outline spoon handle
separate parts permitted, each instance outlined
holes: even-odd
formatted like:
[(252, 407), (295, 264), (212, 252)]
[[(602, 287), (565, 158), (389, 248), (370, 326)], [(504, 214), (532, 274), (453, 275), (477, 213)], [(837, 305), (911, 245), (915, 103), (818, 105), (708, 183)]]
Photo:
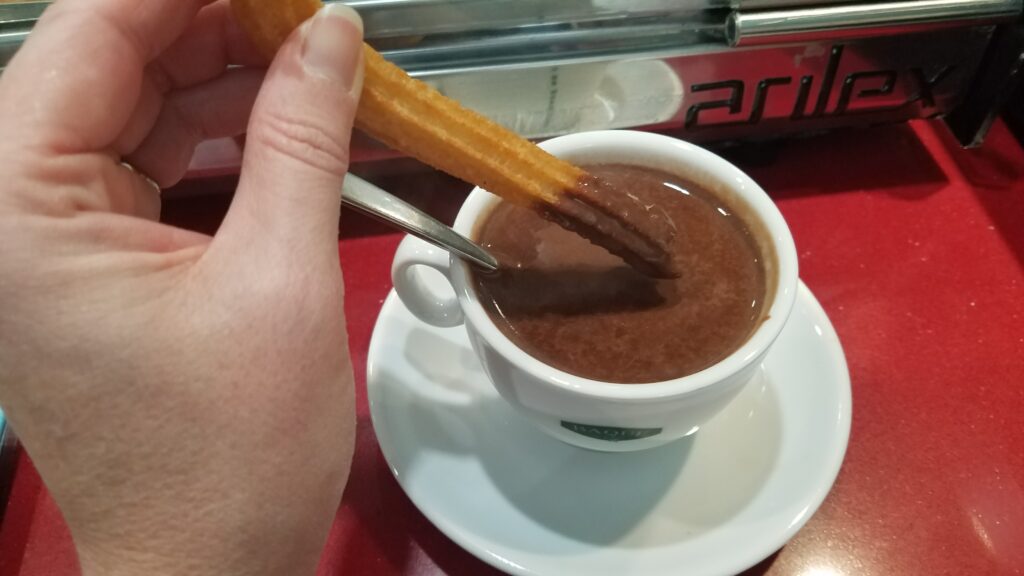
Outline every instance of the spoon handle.
[(495, 258), (483, 248), (427, 214), (398, 198), (349, 172), (345, 177), (342, 193), (342, 200), (344, 204), (451, 252), (486, 270), (493, 271), (499, 267)]

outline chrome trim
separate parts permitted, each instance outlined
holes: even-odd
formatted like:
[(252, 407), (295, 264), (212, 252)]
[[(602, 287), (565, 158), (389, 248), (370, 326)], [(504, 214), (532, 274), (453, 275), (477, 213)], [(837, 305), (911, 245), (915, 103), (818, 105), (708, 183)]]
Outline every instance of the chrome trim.
[[(519, 68), (600, 60), (607, 61), (653, 55), (690, 53), (695, 49), (725, 46), (723, 30), (728, 10), (724, 5), (710, 11), (707, 4), (718, 0), (603, 0), (599, 8), (589, 0), (572, 0), (554, 3), (542, 0), (344, 0), (357, 8), (363, 17), (368, 41), (386, 57), (416, 76), (437, 76), (459, 71)], [(5, 3), (0, 0), (0, 71), (18, 50), (49, 2)]]
[(834, 39), (872, 36), (925, 30), (943, 26), (986, 23), (1021, 16), (1024, 0), (913, 0), (898, 2), (888, 2), (747, 13), (736, 11), (727, 18), (725, 33), (730, 46), (738, 47), (811, 41), (825, 38)]
[(4, 29), (8, 26), (24, 23), (30, 24), (34, 22), (51, 2), (26, 2), (4, 3), (0, 2), (0, 30)]
[(725, 48), (721, 17), (716, 23), (695, 15), (686, 18), (656, 19), (619, 26), (568, 29), (548, 26), (524, 27), (501, 34), (481, 38), (447, 39), (442, 42), (426, 41), (414, 47), (380, 50), (384, 56), (414, 76), (430, 76), (475, 70), (517, 69), (598, 61), (613, 61), (658, 55), (680, 55), (702, 50)]
[(2, 70), (27, 38), (30, 31), (39, 17), (50, 2), (38, 2), (4, 3), (0, 2), (0, 72)]

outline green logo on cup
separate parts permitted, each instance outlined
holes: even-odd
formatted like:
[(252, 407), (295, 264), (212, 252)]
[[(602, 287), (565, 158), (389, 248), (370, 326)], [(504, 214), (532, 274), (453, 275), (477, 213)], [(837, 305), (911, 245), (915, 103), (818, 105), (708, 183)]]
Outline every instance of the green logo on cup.
[(634, 440), (646, 438), (654, 436), (662, 432), (662, 428), (631, 428), (615, 427), (583, 424), (565, 421), (561, 421), (561, 426), (571, 431), (584, 436), (604, 441), (615, 442)]

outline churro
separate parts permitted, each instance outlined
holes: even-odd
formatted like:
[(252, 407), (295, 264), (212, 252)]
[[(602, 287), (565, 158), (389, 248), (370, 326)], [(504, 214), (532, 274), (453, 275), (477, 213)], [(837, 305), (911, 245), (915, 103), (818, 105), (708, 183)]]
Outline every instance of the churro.
[[(676, 232), (670, 222), (648, 218), (644, 210), (631, 209), (621, 192), (613, 190), (581, 169), (540, 149), (536, 145), (416, 80), (386, 60), (369, 45), (364, 45), (364, 85), (355, 121), (356, 127), (396, 150), (493, 193), (509, 201), (531, 207), (552, 220), (616, 254), (635, 267), (653, 276), (678, 276), (668, 248)], [(261, 51), (270, 59), (292, 31), (321, 8), (321, 0), (231, 0), (236, 19)]]

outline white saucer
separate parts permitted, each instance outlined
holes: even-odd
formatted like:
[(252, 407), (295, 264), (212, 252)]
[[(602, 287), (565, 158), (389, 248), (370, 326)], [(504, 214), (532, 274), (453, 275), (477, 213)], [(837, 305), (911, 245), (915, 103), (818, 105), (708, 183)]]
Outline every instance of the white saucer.
[(719, 415), (696, 434), (666, 446), (637, 453), (598, 453), (571, 447), (545, 435), (515, 413), (490, 386), (470, 348), (464, 328), (435, 329), (415, 319), (392, 291), (384, 304), (369, 348), (367, 380), (372, 418), (381, 449), (400, 485), (423, 514), (452, 540), (487, 563), (512, 574), (602, 575), (727, 574), (746, 570), (784, 545), (819, 507), (837, 475), (847, 446), (851, 414), (850, 381), (842, 349), (827, 316), (803, 283), (792, 316), (763, 367), (762, 373)]

